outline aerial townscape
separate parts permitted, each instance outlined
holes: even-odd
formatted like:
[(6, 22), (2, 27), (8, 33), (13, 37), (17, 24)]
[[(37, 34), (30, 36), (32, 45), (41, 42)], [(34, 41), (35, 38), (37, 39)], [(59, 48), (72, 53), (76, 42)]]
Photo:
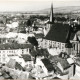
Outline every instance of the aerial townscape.
[[(49, 13), (46, 12), (46, 14), (40, 14), (36, 12), (31, 13), (21, 12), (15, 12), (11, 13), (11, 12), (0, 13), (0, 78), (1, 80), (8, 79), (25, 79), (42, 80), (46, 80), (57, 79), (62, 80), (67, 79), (65, 80), (75, 79), (80, 80), (80, 17), (79, 17), (77, 12), (73, 13), (58, 13), (60, 12), (54, 13), (53, 4), (54, 3), (51, 3), (51, 7), (49, 9)], [(75, 15), (76, 14), (78, 15)]]

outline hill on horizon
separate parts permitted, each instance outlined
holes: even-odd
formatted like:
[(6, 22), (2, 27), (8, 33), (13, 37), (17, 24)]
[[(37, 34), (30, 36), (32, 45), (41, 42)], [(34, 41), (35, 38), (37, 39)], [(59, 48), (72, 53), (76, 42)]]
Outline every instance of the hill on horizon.
[[(80, 10), (80, 6), (64, 6), (66, 7), (61, 7), (53, 8), (53, 12), (56, 13), (77, 13), (78, 12), (79, 14)], [(50, 8), (45, 9), (36, 11), (33, 11), (33, 13), (38, 13), (49, 14), (50, 12)]]

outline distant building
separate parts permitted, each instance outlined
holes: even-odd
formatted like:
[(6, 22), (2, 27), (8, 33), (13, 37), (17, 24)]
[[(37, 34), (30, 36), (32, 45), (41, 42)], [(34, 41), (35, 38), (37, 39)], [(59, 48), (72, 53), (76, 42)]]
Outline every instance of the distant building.
[(7, 43), (9, 44), (0, 44), (0, 61), (1, 63), (5, 63), (9, 61), (7, 60), (11, 57), (9, 56), (20, 56), (22, 54), (29, 54), (30, 53), (30, 49), (34, 47), (33, 46), (29, 44), (11, 44)]
[[(43, 76), (43, 78), (46, 77), (50, 75), (51, 76), (51, 75), (54, 76), (55, 74), (54, 72), (55, 72), (55, 70), (53, 66), (52, 63), (50, 63), (49, 59), (44, 58), (44, 59), (40, 59), (40, 58), (38, 58), (36, 59), (36, 63), (35, 66), (36, 66), (37, 70), (39, 70), (39, 71), (37, 71), (37, 75), (39, 75), (42, 74), (41, 77)], [(41, 70), (41, 71), (40, 70)], [(43, 74), (44, 74), (44, 75)]]
[[(69, 78), (70, 80), (70, 77), (74, 76), (75, 73), (73, 72), (75, 71), (74, 68), (74, 64), (69, 64), (69, 62), (65, 59), (63, 59), (57, 56), (52, 56), (54, 57), (50, 57), (50, 60), (54, 67), (55, 64), (57, 76), (62, 79), (68, 79)], [(57, 67), (58, 67), (58, 68), (57, 69)], [(66, 76), (66, 77), (65, 78), (65, 76)]]
[(15, 61), (17, 60), (11, 59), (10, 59), (9, 63), (8, 61), (7, 67), (14, 69), (23, 70), (23, 67), (17, 62)]
[[(60, 52), (67, 52), (68, 54), (72, 54), (76, 55), (76, 53), (78, 53), (80, 49), (79, 50), (80, 46), (78, 45), (80, 45), (79, 41), (76, 39), (75, 38), (76, 34), (79, 29), (78, 30), (79, 26), (80, 25), (72, 25), (60, 23), (55, 23), (52, 17), (52, 20), (51, 18), (53, 14), (51, 14), (50, 17), (50, 21), (49, 21), (44, 29), (44, 33), (45, 37), (44, 37), (42, 42), (41, 43), (41, 47), (45, 48), (54, 47), (58, 48), (62, 51)], [(51, 12), (53, 12), (53, 8), (51, 8)]]
[(5, 27), (6, 21), (6, 17), (2, 15), (1, 17), (0, 15), (0, 32), (1, 32), (5, 29), (6, 25)]

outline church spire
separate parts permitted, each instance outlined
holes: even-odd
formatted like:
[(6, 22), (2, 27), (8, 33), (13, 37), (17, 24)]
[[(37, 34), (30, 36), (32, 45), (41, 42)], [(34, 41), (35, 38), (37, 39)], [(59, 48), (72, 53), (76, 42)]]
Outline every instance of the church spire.
[(53, 3), (51, 3), (51, 7), (50, 16), (50, 22), (53, 23), (54, 22), (53, 17)]

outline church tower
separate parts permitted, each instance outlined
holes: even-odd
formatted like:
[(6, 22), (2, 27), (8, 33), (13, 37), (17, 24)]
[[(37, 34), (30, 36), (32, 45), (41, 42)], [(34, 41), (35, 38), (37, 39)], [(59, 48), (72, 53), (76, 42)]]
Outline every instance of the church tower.
[(47, 22), (45, 28), (44, 26), (44, 30), (43, 33), (44, 31), (44, 36), (46, 36), (50, 30), (53, 23), (54, 23), (53, 16), (53, 3), (51, 3), (50, 15), (49, 22)]
[(50, 22), (53, 23), (54, 22), (53, 17), (53, 3), (51, 3), (51, 7), (50, 16)]

